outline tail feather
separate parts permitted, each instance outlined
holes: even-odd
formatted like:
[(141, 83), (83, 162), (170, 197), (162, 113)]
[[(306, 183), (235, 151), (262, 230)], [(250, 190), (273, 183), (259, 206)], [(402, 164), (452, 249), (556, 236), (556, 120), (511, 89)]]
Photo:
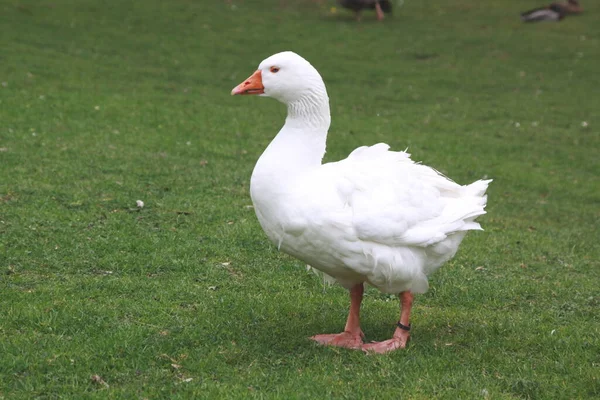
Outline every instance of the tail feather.
[(465, 187), (466, 191), (465, 194), (469, 196), (480, 196), (484, 198), (484, 205), (485, 203), (486, 196), (484, 196), (487, 189), (489, 185), (493, 180), (491, 179), (487, 179), (489, 180), (479, 180)]

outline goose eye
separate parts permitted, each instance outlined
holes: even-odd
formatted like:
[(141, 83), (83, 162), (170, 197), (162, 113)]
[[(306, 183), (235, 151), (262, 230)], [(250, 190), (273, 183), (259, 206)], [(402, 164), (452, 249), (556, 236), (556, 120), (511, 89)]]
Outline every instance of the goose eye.
[(281, 68), (275, 67), (274, 66), (270, 68), (270, 72), (273, 73), (277, 73), (280, 69)]

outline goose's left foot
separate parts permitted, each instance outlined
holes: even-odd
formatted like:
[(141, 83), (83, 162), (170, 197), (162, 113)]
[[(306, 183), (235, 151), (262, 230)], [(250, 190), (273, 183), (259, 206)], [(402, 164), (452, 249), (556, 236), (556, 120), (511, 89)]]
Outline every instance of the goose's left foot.
[(392, 338), (388, 340), (380, 342), (375, 342), (363, 345), (362, 350), (368, 353), (379, 353), (381, 354), (390, 352), (398, 349), (405, 348), (410, 338), (410, 323), (409, 323), (413, 300), (414, 296), (410, 291), (400, 292), (399, 296), (401, 305), (401, 310), (400, 321), (398, 321), (397, 326)]
[(362, 349), (367, 353), (377, 353), (382, 354), (390, 352), (399, 349), (405, 348), (408, 342), (410, 337), (410, 333), (408, 331), (397, 328), (396, 331), (391, 339), (380, 342), (374, 342), (363, 345)]

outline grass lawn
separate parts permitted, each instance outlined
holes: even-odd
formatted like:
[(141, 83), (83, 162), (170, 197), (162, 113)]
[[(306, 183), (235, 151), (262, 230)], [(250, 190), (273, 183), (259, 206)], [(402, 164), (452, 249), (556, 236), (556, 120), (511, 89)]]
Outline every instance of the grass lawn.
[[(332, 1), (302, 0), (163, 1), (5, 0), (0, 7), (0, 399), (109, 398), (188, 398), (581, 399), (600, 398), (600, 3), (584, 2), (586, 14), (556, 23), (522, 24), (518, 13), (541, 4), (533, 0), (466, 1), (408, 0), (381, 24), (367, 13), (360, 24)], [(275, 250), (259, 227), (248, 195), (250, 174), (256, 160), (283, 123), (285, 108), (274, 100), (230, 96), (231, 89), (252, 73), (263, 58), (289, 48), (315, 64), (328, 86), (333, 115), (326, 161), (342, 159), (354, 148), (383, 141), (464, 183), (487, 177), (495, 179), (489, 189), (488, 214), (479, 219), (486, 231), (469, 233), (456, 257), (430, 278), (430, 292), (415, 298), (412, 341), (406, 350), (383, 356), (316, 346), (306, 337), (343, 329), (349, 300), (345, 289), (326, 286), (301, 263)], [(369, 288), (363, 305), (363, 328), (369, 341), (389, 338), (398, 317), (398, 300)]]

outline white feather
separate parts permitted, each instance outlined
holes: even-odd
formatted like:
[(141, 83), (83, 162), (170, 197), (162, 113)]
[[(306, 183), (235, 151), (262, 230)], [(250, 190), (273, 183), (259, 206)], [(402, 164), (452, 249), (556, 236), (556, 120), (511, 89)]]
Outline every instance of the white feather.
[[(349, 288), (360, 282), (367, 282), (384, 292), (397, 293), (408, 290), (418, 293), (428, 290), (427, 277), (455, 254), (467, 230), (481, 230), (475, 218), (485, 213), (486, 198), (485, 192), (491, 180), (480, 180), (466, 186), (459, 185), (431, 168), (412, 161), (408, 153), (390, 151), (388, 145), (383, 143), (357, 148), (345, 159), (338, 162), (322, 164), (328, 127), (330, 122), (328, 97), (320, 75), (307, 61), (294, 53), (286, 52), (272, 56), (261, 63), (265, 93), (288, 105), (288, 116), (284, 126), (259, 159), (252, 175), (251, 194), (258, 220), (268, 236), (281, 250), (305, 262)], [(269, 72), (272, 66), (277, 66), (279, 73)]]

